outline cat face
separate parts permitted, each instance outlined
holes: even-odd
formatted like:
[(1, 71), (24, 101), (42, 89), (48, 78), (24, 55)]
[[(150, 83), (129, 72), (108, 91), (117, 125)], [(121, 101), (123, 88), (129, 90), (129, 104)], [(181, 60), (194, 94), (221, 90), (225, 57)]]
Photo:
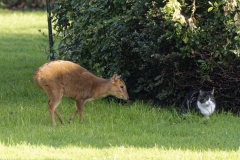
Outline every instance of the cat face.
[(214, 89), (211, 91), (204, 91), (200, 90), (199, 92), (198, 101), (203, 105), (207, 107), (207, 106), (211, 106), (215, 101), (214, 96)]

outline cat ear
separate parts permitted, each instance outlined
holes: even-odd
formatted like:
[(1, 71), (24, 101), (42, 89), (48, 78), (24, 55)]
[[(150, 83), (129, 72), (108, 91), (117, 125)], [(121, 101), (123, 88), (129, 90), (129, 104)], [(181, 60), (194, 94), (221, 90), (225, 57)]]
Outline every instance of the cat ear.
[(214, 95), (214, 87), (213, 90), (211, 92), (212, 95)]

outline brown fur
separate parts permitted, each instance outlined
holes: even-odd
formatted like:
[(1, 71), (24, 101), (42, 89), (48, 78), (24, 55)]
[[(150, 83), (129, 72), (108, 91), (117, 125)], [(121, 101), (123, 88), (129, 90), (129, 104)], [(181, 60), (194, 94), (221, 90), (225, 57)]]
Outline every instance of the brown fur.
[(74, 63), (67, 61), (58, 60), (58, 61), (49, 62), (41, 66), (36, 72), (34, 76), (34, 81), (36, 85), (46, 93), (49, 99), (48, 106), (52, 121), (53, 125), (57, 125), (54, 116), (54, 111), (63, 124), (63, 119), (61, 115), (56, 108), (60, 102), (63, 95), (72, 99), (76, 102), (76, 110), (70, 119), (70, 123), (74, 119), (77, 113), (81, 114), (80, 115), (80, 122), (83, 123), (83, 114), (84, 106), (85, 102), (105, 97), (111, 95), (121, 99), (127, 100), (129, 98), (128, 95), (126, 86), (124, 82), (120, 78), (116, 73), (109, 79), (104, 79), (96, 76), (91, 73), (84, 68)]

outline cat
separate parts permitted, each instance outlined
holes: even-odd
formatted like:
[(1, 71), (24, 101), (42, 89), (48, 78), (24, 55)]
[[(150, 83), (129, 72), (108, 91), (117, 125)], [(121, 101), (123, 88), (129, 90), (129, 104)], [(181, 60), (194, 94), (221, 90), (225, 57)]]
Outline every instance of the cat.
[(214, 96), (214, 89), (211, 91), (205, 91), (200, 89), (196, 89), (188, 94), (185, 98), (182, 104), (183, 107), (189, 111), (192, 110), (198, 109), (203, 116), (207, 119), (209, 119), (209, 117), (215, 110), (216, 106), (216, 102)]

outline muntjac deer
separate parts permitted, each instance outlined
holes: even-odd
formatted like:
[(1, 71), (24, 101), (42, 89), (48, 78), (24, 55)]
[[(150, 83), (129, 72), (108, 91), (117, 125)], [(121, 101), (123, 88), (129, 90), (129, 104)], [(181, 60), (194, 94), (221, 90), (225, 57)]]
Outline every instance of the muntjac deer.
[(53, 61), (45, 64), (40, 67), (36, 72), (34, 76), (34, 80), (35, 84), (47, 94), (49, 100), (48, 103), (48, 107), (52, 121), (53, 125), (57, 125), (54, 116), (54, 111), (62, 123), (64, 122), (62, 117), (58, 110), (56, 109), (60, 102), (63, 95), (72, 99), (76, 102), (76, 110), (70, 119), (70, 122), (75, 118), (76, 114), (80, 114), (80, 123), (84, 122), (83, 121), (83, 114), (84, 106), (85, 102), (105, 97), (111, 95), (121, 99), (128, 100), (129, 98), (127, 91), (126, 85), (120, 78), (120, 76), (115, 73), (110, 79), (105, 79), (98, 77), (94, 75), (84, 68), (74, 63), (67, 61), (59, 60)]

